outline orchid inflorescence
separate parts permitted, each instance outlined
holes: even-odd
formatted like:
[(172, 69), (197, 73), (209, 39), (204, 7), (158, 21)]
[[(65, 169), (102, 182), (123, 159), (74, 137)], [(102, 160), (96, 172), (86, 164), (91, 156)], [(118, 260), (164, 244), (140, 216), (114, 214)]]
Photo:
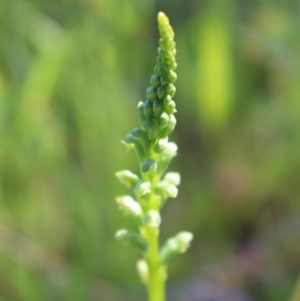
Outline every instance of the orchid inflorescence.
[(177, 64), (175, 59), (176, 51), (174, 39), (174, 33), (167, 16), (160, 11), (157, 18), (160, 37), (159, 41), (158, 54), (153, 74), (150, 79), (150, 86), (147, 91), (145, 100), (139, 102), (137, 108), (141, 126), (133, 129), (122, 141), (129, 149), (134, 149), (137, 155), (140, 169), (140, 176), (128, 170), (123, 170), (116, 173), (117, 178), (131, 191), (132, 195), (124, 195), (116, 198), (119, 208), (134, 221), (135, 227), (134, 231), (123, 229), (117, 231), (116, 235), (117, 239), (129, 242), (143, 253), (143, 258), (138, 261), (137, 268), (140, 278), (148, 288), (149, 301), (165, 301), (165, 283), (167, 276), (166, 266), (171, 258), (180, 253), (184, 253), (189, 246), (193, 236), (190, 232), (183, 231), (166, 241), (163, 246), (159, 248), (159, 229), (161, 222), (160, 211), (168, 198), (176, 198), (181, 175), (177, 172), (166, 172), (170, 163), (177, 153), (177, 146), (174, 142), (170, 142), (168, 138), (175, 128), (176, 122), (176, 105), (173, 99), (176, 91), (174, 84), (177, 78), (176, 70)]

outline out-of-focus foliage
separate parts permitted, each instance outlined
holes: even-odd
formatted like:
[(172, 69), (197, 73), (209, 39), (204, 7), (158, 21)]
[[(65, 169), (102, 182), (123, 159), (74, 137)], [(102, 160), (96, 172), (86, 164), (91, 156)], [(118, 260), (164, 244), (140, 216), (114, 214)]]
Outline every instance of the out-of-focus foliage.
[(126, 223), (117, 212), (113, 197), (123, 190), (114, 178), (114, 171), (137, 164), (130, 153), (126, 158), (120, 140), (136, 123), (136, 104), (144, 95), (156, 54), (156, 12), (161, 9), (168, 14), (175, 28), (178, 52), (178, 91), (176, 95), (178, 125), (175, 138), (179, 145), (179, 155), (174, 164), (181, 173), (183, 180), (178, 199), (169, 203), (164, 212), (163, 238), (181, 229), (187, 229), (195, 233), (195, 240), (189, 254), (174, 262), (170, 270), (170, 292), (175, 281), (182, 283), (206, 275), (231, 288), (242, 290), (256, 300), (277, 301), (288, 300), (300, 268), (299, 208), (300, 140), (300, 79), (299, 4), (292, 1), (219, 1), (189, 0), (173, 1), (83, 0), (39, 1), (1, 0), (0, 6), (0, 301), (48, 301), (141, 300), (144, 296), (134, 270), (135, 255), (114, 241), (114, 231)]

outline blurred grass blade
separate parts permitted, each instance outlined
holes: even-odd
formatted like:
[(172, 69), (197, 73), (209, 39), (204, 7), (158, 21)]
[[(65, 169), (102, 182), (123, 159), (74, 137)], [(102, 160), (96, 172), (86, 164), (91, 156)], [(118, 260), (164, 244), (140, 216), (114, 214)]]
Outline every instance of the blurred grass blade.
[(226, 1), (226, 4), (218, 1), (211, 1), (207, 8), (202, 12), (198, 29), (197, 48), (198, 54), (196, 75), (197, 73), (197, 92), (199, 104), (199, 110), (201, 118), (206, 125), (211, 128), (216, 130), (221, 129), (227, 124), (230, 117), (234, 95), (233, 61), (232, 58), (232, 7), (229, 1)]

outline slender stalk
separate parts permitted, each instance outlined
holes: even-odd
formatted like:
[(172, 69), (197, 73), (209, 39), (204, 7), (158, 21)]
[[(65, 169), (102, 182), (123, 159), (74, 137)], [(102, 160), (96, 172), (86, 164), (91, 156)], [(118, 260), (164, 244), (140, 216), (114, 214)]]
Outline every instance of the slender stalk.
[(149, 229), (149, 234), (151, 241), (148, 242), (151, 244), (151, 251), (148, 255), (147, 261), (149, 268), (149, 274), (148, 291), (149, 301), (165, 301), (165, 290), (166, 272), (166, 268), (160, 263), (159, 252), (159, 229)]

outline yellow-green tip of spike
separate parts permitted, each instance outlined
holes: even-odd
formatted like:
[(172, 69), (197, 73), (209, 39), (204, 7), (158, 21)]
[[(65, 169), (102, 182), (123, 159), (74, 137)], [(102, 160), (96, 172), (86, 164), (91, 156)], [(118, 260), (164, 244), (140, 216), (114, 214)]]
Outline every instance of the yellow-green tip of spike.
[(157, 20), (159, 25), (162, 26), (168, 26), (169, 28), (170, 24), (169, 19), (165, 13), (161, 12), (159, 12), (157, 16)]
[(157, 18), (159, 23), (161, 21), (169, 20), (167, 16), (166, 17), (165, 13), (161, 12), (158, 12)]
[(157, 16), (157, 20), (160, 33), (160, 34), (162, 38), (167, 38), (168, 36), (168, 39), (173, 40), (174, 38), (174, 32), (170, 24), (169, 19), (165, 13), (161, 12), (159, 12)]

